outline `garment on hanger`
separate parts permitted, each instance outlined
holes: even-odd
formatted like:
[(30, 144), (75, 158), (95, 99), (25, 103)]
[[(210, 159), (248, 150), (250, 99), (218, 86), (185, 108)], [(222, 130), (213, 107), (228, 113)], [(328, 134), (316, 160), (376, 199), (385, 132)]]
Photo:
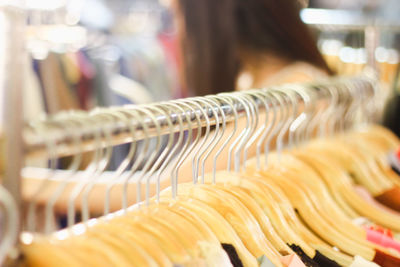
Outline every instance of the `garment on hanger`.
[(318, 267), (319, 265), (305, 253), (304, 252), (300, 247), (294, 244), (291, 244), (289, 245), (292, 249), (301, 259), (304, 264), (308, 267)]
[(340, 265), (334, 261), (326, 257), (317, 250), (315, 256), (313, 257), (313, 261), (315, 261), (319, 266), (334, 267), (340, 267)]
[(275, 267), (275, 266), (267, 257), (263, 255), (264, 256), (259, 257), (257, 260), (259, 264), (260, 267)]
[(389, 212), (400, 216), (400, 213), (399, 213), (385, 205), (379, 202), (374, 198), (371, 195), (364, 187), (360, 186), (356, 185), (358, 186), (354, 186), (355, 191), (364, 199), (369, 203), (375, 207), (379, 209), (386, 211), (384, 212)]
[(282, 258), (282, 262), (285, 266), (290, 267), (302, 267), (306, 266), (296, 254), (292, 254), (292, 255), (283, 256)]
[[(149, 113), (155, 128), (159, 128), (157, 117), (163, 115), (173, 131), (172, 120), (168, 116), (175, 104), (184, 116), (173, 117), (180, 122), (179, 137), (172, 131), (164, 155), (160, 130), (155, 138), (149, 133), (144, 143), (134, 143), (137, 150), (125, 160), (125, 169), (114, 174), (107, 180), (100, 179), (106, 166), (110, 163), (111, 154), (100, 145), (96, 150), (97, 155), (90, 167), (88, 180), (80, 180), (77, 187), (80, 191), (72, 190), (76, 195), (83, 194), (83, 198), (77, 197), (76, 202), (81, 206), (84, 223), (74, 226), (73, 231), (65, 230), (52, 235), (39, 235), (23, 246), (27, 263), (39, 263), (46, 267), (71, 255), (67, 263), (85, 266), (172, 266), (176, 264), (186, 266), (272, 266), (279, 267), (292, 266), (357, 266), (362, 259), (379, 264), (384, 267), (398, 266), (400, 262), (400, 246), (391, 233), (400, 231), (400, 216), (386, 208), (375, 206), (357, 192), (357, 185), (361, 186), (370, 195), (376, 196), (388, 189), (398, 187), (396, 174), (390, 172), (386, 153), (400, 142), (377, 127), (369, 127), (360, 137), (355, 129), (345, 133), (318, 138), (289, 149), (281, 149), (280, 136), (294, 134), (294, 140), (301, 138), (287, 122), (278, 128), (277, 150), (253, 157), (247, 157), (247, 148), (262, 134), (257, 129), (256, 106), (246, 106), (257, 93), (251, 95), (241, 92), (236, 95), (245, 107), (247, 125), (242, 134), (229, 149), (235, 162), (235, 171), (219, 171), (204, 173), (204, 163), (222, 136), (216, 110), (213, 115), (217, 124), (211, 128), (208, 121), (206, 134), (183, 127), (182, 118), (191, 121), (183, 104), (202, 103), (208, 111), (213, 110), (213, 97), (183, 102), (171, 102), (165, 107), (160, 105), (142, 106), (136, 108), (106, 109), (120, 115), (125, 114), (128, 127), (133, 119), (142, 120), (142, 129), (147, 131), (145, 120)], [(107, 215), (86, 223), (93, 214), (85, 201), (100, 183), (105, 183), (104, 189), (108, 194), (115, 185), (121, 192), (124, 210)], [(150, 180), (157, 177), (158, 168), (165, 171), (158, 163), (175, 164), (176, 157), (186, 160), (196, 136), (200, 149), (193, 146), (193, 182), (182, 182), (175, 175), (178, 171), (177, 166), (172, 170), (168, 169), (171, 186), (163, 189), (159, 179), (157, 196), (150, 197)], [(47, 251), (52, 251), (49, 262), (38, 257)], [(296, 108), (278, 114), (283, 118)], [(357, 225), (361, 217), (365, 217), (367, 221)], [(200, 115), (194, 112), (200, 128)], [(99, 119), (102, 115), (100, 109), (95, 115)], [(241, 154), (245, 160), (241, 166)], [(128, 199), (136, 196), (136, 200), (132, 201)], [(207, 111), (201, 113), (207, 118)], [(47, 226), (49, 216), (45, 216)], [(93, 257), (84, 256), (93, 253)], [(172, 155), (170, 160), (166, 155)]]
[(400, 266), (400, 258), (385, 253), (379, 250), (376, 250), (376, 253), (374, 257), (373, 262), (383, 267), (391, 267)]
[(378, 231), (366, 228), (367, 236), (367, 240), (387, 248), (391, 248), (395, 249), (400, 252), (400, 242), (396, 241), (392, 238)]
[(349, 267), (379, 267), (379, 265), (373, 262), (368, 261), (358, 255), (354, 257), (354, 261), (352, 263)]
[(400, 212), (400, 187), (395, 186), (395, 187), (392, 188), (376, 196), (375, 197), (376, 200), (390, 208), (398, 212)]
[(221, 244), (221, 245), (228, 255), (233, 266), (234, 267), (243, 267), (243, 265), (236, 251), (236, 250), (233, 245), (224, 243)]

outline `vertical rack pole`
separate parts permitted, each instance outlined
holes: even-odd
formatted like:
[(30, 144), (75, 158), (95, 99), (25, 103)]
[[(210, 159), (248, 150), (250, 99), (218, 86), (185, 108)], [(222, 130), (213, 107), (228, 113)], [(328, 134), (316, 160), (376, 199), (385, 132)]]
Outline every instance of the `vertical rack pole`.
[[(22, 140), (23, 118), (23, 98), (24, 64), (26, 57), (24, 44), (25, 46), (25, 13), (22, 6), (17, 4), (15, 1), (13, 5), (0, 6), (0, 37), (3, 40), (0, 45), (0, 146), (0, 174), (2, 184), (13, 197), (18, 208), (19, 216), (21, 216), (21, 169), (23, 165), (23, 144)], [(19, 224), (18, 229), (22, 229)]]
[(371, 26), (366, 26), (364, 32), (365, 37), (364, 38), (365, 42), (365, 46), (367, 54), (367, 65), (370, 67), (379, 75), (379, 70), (378, 65), (376, 61), (375, 52), (379, 44), (380, 33), (378, 27), (374, 25), (369, 25)]

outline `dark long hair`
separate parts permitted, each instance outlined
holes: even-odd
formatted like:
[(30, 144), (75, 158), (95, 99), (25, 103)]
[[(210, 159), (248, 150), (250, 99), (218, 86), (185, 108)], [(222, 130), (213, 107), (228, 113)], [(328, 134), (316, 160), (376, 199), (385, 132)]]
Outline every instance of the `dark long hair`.
[(293, 61), (305, 61), (331, 73), (327, 65), (319, 52), (313, 36), (306, 25), (301, 21), (299, 13), (299, 6), (296, 0), (178, 0), (177, 4), (180, 41), (183, 61), (183, 75), (187, 88), (197, 95), (213, 94), (224, 91), (233, 91), (241, 65), (240, 55), (244, 52), (261, 53), (269, 52)]

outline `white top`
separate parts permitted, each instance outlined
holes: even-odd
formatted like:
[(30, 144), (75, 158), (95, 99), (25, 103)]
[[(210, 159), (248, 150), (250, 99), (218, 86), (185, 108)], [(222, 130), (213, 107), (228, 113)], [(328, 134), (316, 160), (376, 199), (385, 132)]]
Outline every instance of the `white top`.
[(363, 257), (356, 255), (352, 263), (349, 267), (379, 267), (381, 266), (377, 264), (364, 259)]

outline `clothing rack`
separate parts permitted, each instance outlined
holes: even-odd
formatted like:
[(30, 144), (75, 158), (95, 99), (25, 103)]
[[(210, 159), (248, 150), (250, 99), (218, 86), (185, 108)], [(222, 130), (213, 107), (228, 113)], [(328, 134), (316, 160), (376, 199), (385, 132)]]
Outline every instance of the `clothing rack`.
[[(244, 117), (249, 111), (238, 98), (250, 98), (256, 105), (259, 113), (257, 115), (271, 116), (280, 109), (290, 110), (291, 116), (287, 116), (289, 112), (283, 117), (278, 118), (282, 121), (289, 120), (307, 112), (304, 107), (312, 105), (313, 112), (320, 111), (316, 109), (326, 109), (333, 104), (337, 109), (341, 107), (348, 111), (353, 103), (359, 108), (371, 103), (368, 113), (360, 114), (369, 120), (374, 109), (374, 101), (379, 89), (372, 78), (367, 76), (328, 79), (317, 83), (301, 84), (288, 84), (277, 87), (223, 94), (205, 97), (199, 97), (142, 105), (97, 109), (90, 112), (73, 111), (46, 118), (42, 120), (29, 122), (24, 130), (25, 151), (26, 159), (39, 158), (53, 160), (60, 157), (71, 156), (87, 151), (91, 151), (113, 147), (123, 144), (134, 143), (140, 140), (148, 140), (153, 137), (166, 135), (184, 130), (193, 129), (221, 125), (222, 121), (231, 122), (237, 117)], [(113, 112), (136, 112), (136, 118), (124, 119), (111, 116)], [(260, 96), (256, 97), (255, 93), (264, 93), (273, 92), (281, 96), (281, 101), (276, 101), (276, 96), (269, 95), (262, 102)], [(154, 106), (163, 107), (171, 107), (162, 114), (153, 110)], [(192, 109), (180, 109), (175, 107), (186, 103), (190, 105)], [(204, 105), (205, 99), (214, 99), (214, 104)], [(229, 98), (233, 101), (228, 105), (226, 100), (222, 100), (224, 96)], [(68, 131), (65, 125), (72, 125), (73, 129)], [(303, 106), (303, 108), (293, 108), (294, 101), (297, 106)], [(341, 127), (346, 126), (343, 117)], [(349, 127), (354, 122), (347, 122)], [(200, 124), (196, 123), (199, 117)], [(197, 101), (198, 105), (192, 103)]]
[[(80, 140), (80, 147), (79, 152), (97, 150), (103, 148), (149, 139), (152, 137), (169, 134), (191, 128), (215, 126), (223, 121), (228, 122), (233, 121), (237, 115), (241, 118), (250, 112), (239, 99), (251, 99), (257, 107), (260, 114), (272, 115), (273, 107), (287, 110), (292, 116), (281, 117), (278, 119), (292, 121), (306, 111), (306, 106), (312, 105), (313, 112), (317, 111), (317, 107), (328, 108), (333, 106), (338, 109), (343, 108), (347, 112), (364, 111), (368, 105), (369, 113), (358, 114), (363, 116), (362, 120), (371, 119), (370, 115), (375, 112), (374, 106), (375, 96), (379, 94), (379, 89), (373, 78), (366, 76), (355, 77), (326, 79), (320, 82), (305, 84), (289, 84), (276, 87), (240, 92), (228, 93), (205, 97), (197, 97), (145, 105), (118, 107), (97, 109), (90, 112), (73, 111), (48, 117), (41, 120), (33, 121), (27, 123), (23, 133), (26, 158), (40, 158), (51, 159), (66, 156), (72, 156), (78, 153), (75, 140)], [(110, 116), (113, 111), (134, 112), (139, 116), (135, 119), (128, 120)], [(182, 103), (189, 104), (195, 102), (201, 105), (192, 105), (192, 110), (173, 108)], [(154, 106), (163, 107), (170, 107), (163, 116), (154, 111)], [(203, 105), (206, 99), (214, 99), (213, 105)], [(75, 122), (75, 128), (69, 131), (65, 131), (71, 122)], [(353, 126), (357, 121), (344, 122), (342, 126)], [(228, 97), (232, 100), (236, 97), (239, 101), (230, 101), (229, 106), (223, 97)], [(198, 118), (202, 119), (200, 126), (195, 122)], [(299, 109), (292, 107), (293, 104), (304, 107)], [(268, 91), (277, 95), (267, 97)], [(278, 94), (282, 101), (275, 101)], [(265, 97), (256, 96), (257, 92)], [(270, 108), (265, 108), (266, 102)], [(172, 127), (167, 123), (172, 121)], [(356, 109), (351, 108), (354, 103)], [(345, 115), (342, 119), (347, 119)]]
[(381, 20), (372, 15), (365, 14), (359, 11), (341, 10), (332, 9), (310, 8), (306, 8), (301, 11), (301, 17), (304, 23), (311, 25), (319, 29), (326, 31), (358, 31), (363, 30), (368, 27), (375, 27), (382, 30), (400, 31), (400, 25), (395, 21), (390, 21), (390, 23)]
[[(70, 112), (66, 113), (61, 116), (50, 116), (43, 120), (32, 122), (26, 126), (24, 133), (25, 147), (25, 152), (28, 157), (40, 157), (46, 155), (46, 140), (52, 140), (56, 146), (55, 156), (68, 156), (73, 154), (76, 150), (70, 147), (73, 145), (71, 136), (61, 129), (56, 127), (57, 124), (61, 124), (69, 118), (76, 116), (81, 120), (87, 122), (75, 137), (82, 141), (82, 151), (90, 151), (96, 149), (95, 138), (95, 134), (98, 129), (92, 127), (91, 122), (94, 116), (110, 111), (107, 109), (96, 109), (91, 112)], [(154, 125), (158, 124), (162, 127), (160, 134), (168, 134), (170, 130), (165, 115), (156, 115), (156, 123), (148, 116), (143, 117), (143, 122), (147, 124), (148, 129), (148, 133), (144, 133), (143, 125), (137, 121), (132, 121), (130, 126), (126, 125), (123, 121), (115, 120), (108, 122), (102, 122), (103, 127), (108, 129), (111, 133), (111, 145), (114, 146), (134, 142), (149, 136), (155, 136), (157, 132)], [(318, 83), (301, 85), (288, 85), (280, 87), (280, 89), (291, 88), (297, 86), (314, 89), (316, 101), (324, 101), (329, 98), (329, 93), (322, 88), (328, 87), (333, 88), (341, 95), (345, 94), (349, 95), (348, 88), (356, 85), (356, 88), (364, 88), (362, 94), (369, 97), (374, 95), (376, 89), (372, 80), (367, 77), (354, 77), (329, 80)], [(188, 129), (188, 123), (192, 124), (195, 120), (195, 113), (199, 114), (202, 120), (202, 126), (204, 126), (206, 121), (203, 115), (203, 111), (196, 107), (194, 111), (186, 111), (192, 121), (187, 121), (185, 114), (178, 111), (174, 113), (170, 113), (170, 118), (173, 124), (174, 130), (178, 131), (178, 123), (177, 116), (182, 117), (183, 125), (184, 129)], [(211, 125), (215, 125), (217, 121), (214, 116), (214, 112), (219, 114), (219, 120), (221, 121), (221, 114), (217, 112), (220, 107), (225, 112), (227, 122), (233, 120), (233, 109), (228, 105), (221, 102), (221, 106), (212, 108), (203, 107), (209, 117)], [(239, 116), (245, 115), (245, 110), (242, 104), (238, 102), (233, 104)], [(257, 103), (260, 112), (266, 109), (259, 99), (254, 99)], [(47, 129), (39, 134), (35, 133), (33, 127)], [(304, 101), (301, 96), (297, 94), (296, 96), (299, 103)], [(105, 138), (104, 136), (97, 142), (105, 145)], [(135, 136), (129, 135), (131, 126), (135, 132)], [(125, 106), (126, 109), (134, 109), (136, 106)], [(151, 107), (151, 105), (139, 105), (145, 108)], [(164, 106), (167, 102), (156, 103)], [(170, 101), (170, 103), (179, 103), (179, 101)], [(190, 98), (190, 100), (196, 101), (196, 98)], [(198, 127), (194, 123), (193, 128)]]
[[(13, 165), (8, 165), (5, 173), (3, 185), (9, 191), (17, 205), (18, 209), (11, 209), (14, 213), (5, 214), (7, 221), (15, 223), (12, 228), (8, 226), (1, 243), (8, 245), (8, 254), (13, 248), (9, 245), (17, 245), (21, 232), (15, 219), (15, 214), (21, 218), (21, 184), (24, 182), (20, 175), (23, 159), (38, 158), (46, 159), (57, 157), (71, 156), (78, 153), (74, 141), (80, 139), (80, 152), (135, 142), (139, 140), (147, 139), (152, 136), (169, 134), (171, 130), (178, 133), (182, 126), (186, 131), (190, 126), (194, 129), (199, 126), (195, 123), (197, 116), (201, 119), (201, 128), (206, 125), (213, 126), (222, 120), (221, 109), (227, 122), (233, 121), (235, 113), (241, 117), (246, 115), (246, 109), (240, 101), (233, 101), (230, 106), (219, 98), (213, 98), (220, 105), (208, 105), (192, 106), (191, 110), (180, 111), (171, 107), (188, 101), (201, 103), (203, 98), (194, 98), (136, 106), (127, 106), (120, 108), (98, 109), (88, 112), (72, 111), (29, 122), (28, 121), (22, 131), (22, 124), (20, 104), (21, 80), (13, 75), (9, 77), (8, 86), (3, 86), (4, 92), (13, 93), (6, 97), (5, 105), (7, 122), (7, 136), (14, 136), (8, 139), (6, 156), (13, 158)], [(307, 92), (308, 96), (313, 102), (314, 106), (323, 106), (334, 97), (336, 105), (348, 108), (353, 102), (364, 103), (370, 103), (379, 93), (374, 79), (366, 76), (329, 79), (317, 83), (289, 85), (262, 89), (263, 92), (274, 91), (282, 97), (282, 102), (275, 103), (278, 109), (295, 101), (300, 106), (305, 104), (305, 96), (301, 93)], [(143, 112), (139, 115), (140, 120), (120, 120), (109, 115), (114, 110), (130, 111), (139, 109), (150, 111), (154, 105), (163, 106), (169, 106), (168, 115), (154, 114), (150, 116)], [(14, 22), (18, 22), (18, 30), (13, 31), (13, 38), (9, 38), (15, 44), (10, 46), (17, 51), (22, 48), (23, 41), (19, 39), (18, 33), (23, 30), (23, 13), (19, 10), (13, 10), (14, 18), (9, 19)], [(259, 111), (266, 113), (265, 104), (253, 95), (255, 91), (248, 92), (238, 92), (219, 96), (244, 95), (255, 102)], [(75, 123), (74, 132), (65, 131), (65, 125), (71, 122)], [(17, 69), (21, 62), (14, 59), (15, 66), (11, 69)], [(298, 116), (303, 112), (300, 108), (294, 116)], [(268, 105), (272, 107), (271, 99), (267, 99)], [(284, 92), (293, 92), (292, 97)], [(2, 261), (5, 255), (0, 255), (0, 262)], [(168, 121), (172, 122), (172, 128), (168, 125)], [(4, 90), (11, 87), (16, 90)], [(15, 52), (10, 54), (23, 54)], [(273, 112), (271, 108), (267, 113)], [(372, 114), (374, 109), (369, 110)], [(50, 147), (55, 149), (50, 151)], [(161, 128), (157, 129), (158, 124)], [(13, 24), (15, 28), (17, 24)]]
[[(53, 116), (37, 121), (28, 122), (23, 133), (26, 158), (35, 157), (48, 158), (72, 155), (77, 153), (74, 140), (81, 140), (80, 152), (92, 150), (129, 143), (159, 135), (165, 135), (183, 128), (187, 130), (190, 126), (194, 129), (199, 126), (195, 122), (196, 118), (201, 117), (201, 127), (215, 125), (223, 119), (220, 111), (223, 110), (226, 122), (232, 121), (235, 113), (243, 117), (248, 111), (241, 101), (234, 101), (229, 105), (220, 100), (225, 96), (237, 96), (246, 97), (252, 99), (261, 112), (266, 112), (265, 103), (272, 107), (272, 98), (265, 98), (266, 102), (255, 96), (255, 92), (274, 92), (280, 95), (282, 101), (274, 104), (278, 108), (287, 108), (295, 102), (300, 106), (312, 103), (314, 107), (319, 106), (326, 106), (327, 101), (332, 104), (332, 97), (336, 99), (334, 104), (337, 108), (341, 106), (347, 110), (356, 102), (357, 107), (365, 107), (369, 103), (373, 103), (375, 95), (379, 94), (375, 81), (371, 77), (361, 76), (357, 77), (328, 79), (322, 82), (306, 84), (289, 84), (271, 88), (266, 88), (259, 91), (255, 90), (222, 94), (215, 96), (208, 96), (209, 99), (213, 97), (218, 105), (207, 105), (193, 106), (192, 110), (179, 111), (179, 109), (170, 108), (168, 115), (151, 114), (152, 108), (156, 105), (160, 107), (172, 106), (190, 101), (201, 103), (207, 98), (198, 97), (145, 105), (97, 109), (90, 112), (83, 112), (73, 111)], [(151, 113), (142, 112), (139, 120), (120, 120), (115, 117), (106, 117), (114, 110), (123, 111), (135, 111), (146, 110)], [(77, 131), (65, 131), (65, 125), (72, 121), (79, 121), (79, 125), (75, 124)], [(297, 113), (293, 115), (293, 119), (305, 112), (304, 109), (295, 109)], [(167, 121), (171, 121), (174, 126), (168, 125)], [(367, 117), (371, 114), (361, 114)], [(157, 130), (157, 123), (161, 128)], [(372, 107), (369, 112), (374, 112)], [(15, 180), (16, 183), (24, 182)], [(270, 108), (267, 112), (273, 112)], [(109, 135), (104, 134), (105, 130)], [(192, 118), (188, 122), (187, 118)], [(54, 149), (50, 151), (50, 147)]]
[[(352, 105), (356, 105), (356, 109), (361, 108), (361, 121), (370, 120), (380, 106), (374, 105), (379, 97), (379, 88), (375, 79), (369, 76), (352, 77), (328, 79), (320, 82), (305, 84), (290, 84), (277, 87), (223, 94), (203, 98), (199, 97), (144, 105), (97, 109), (90, 112), (83, 112), (73, 111), (60, 114), (33, 121), (27, 122), (22, 132), (22, 138), (10, 139), (15, 146), (7, 145), (8, 152), (23, 144), (23, 155), (19, 155), (10, 169), (10, 176), (7, 172), (3, 183), (17, 202), (21, 199), (21, 190), (20, 185), (24, 182), (20, 177), (22, 161), (22, 156), (28, 159), (35, 158), (48, 159), (74, 155), (78, 153), (75, 140), (79, 140), (79, 153), (135, 142), (157, 136), (169, 134), (184, 130), (220, 125), (221, 121), (232, 122), (236, 115), (243, 117), (248, 114), (247, 107), (243, 105), (241, 101), (235, 101), (235, 96), (248, 98), (255, 103), (259, 112), (267, 116), (275, 112), (272, 107), (287, 110), (291, 115), (287, 117), (281, 116), (278, 120), (284, 120), (291, 116), (293, 120), (305, 112), (304, 108), (297, 109), (291, 106), (294, 102), (300, 107), (304, 107), (311, 104), (314, 113), (318, 108), (337, 107), (349, 112), (353, 111)], [(0, 243), (7, 241), (9, 257), (11, 249), (11, 240), (13, 245), (18, 244), (18, 238), (22, 233), (21, 229), (7, 227), (7, 231)], [(112, 115), (114, 111), (123, 112), (136, 112), (137, 118), (121, 119)], [(18, 133), (21, 121), (17, 120), (12, 123), (8, 136)], [(14, 101), (5, 102), (10, 114), (12, 105), (20, 100), (17, 95), (6, 99)], [(276, 96), (265, 97), (263, 102), (254, 94), (261, 91), (264, 95), (268, 92), (273, 92)], [(351, 121), (342, 121), (340, 127), (351, 126), (358, 122), (354, 116)], [(169, 107), (165, 114), (153, 113), (155, 107)], [(174, 106), (185, 104), (189, 105), (195, 102), (200, 105), (192, 105), (190, 109), (175, 109)], [(213, 99), (214, 104), (204, 105), (204, 99)], [(4, 90), (10, 87), (18, 89), (18, 82), (7, 87), (3, 87)], [(11, 211), (17, 212), (12, 209), (5, 214), (5, 218), (12, 216)], [(0, 250), (0, 265), (5, 257)], [(281, 101), (276, 101), (277, 94), (281, 97)], [(198, 117), (201, 121), (200, 125), (196, 123)], [(14, 82), (18, 81), (17, 77), (12, 77)], [(17, 116), (22, 110), (16, 110)], [(68, 131), (68, 125), (74, 125)], [(9, 117), (10, 122), (16, 117)], [(18, 94), (18, 90), (10, 90)], [(223, 97), (231, 97), (229, 101)], [(266, 110), (266, 105), (271, 108)], [(18, 213), (22, 210), (19, 206)], [(226, 103), (232, 100), (229, 105)]]
[(400, 26), (397, 21), (385, 21), (376, 17), (375, 15), (363, 13), (359, 11), (341, 10), (306, 8), (301, 11), (301, 17), (303, 22), (320, 31), (331, 33), (341, 33), (345, 32), (349, 33), (354, 32), (363, 32), (364, 36), (365, 48), (367, 52), (367, 65), (379, 73), (379, 69), (376, 61), (375, 52), (379, 45), (379, 41), (382, 33), (387, 32), (400, 33)]

